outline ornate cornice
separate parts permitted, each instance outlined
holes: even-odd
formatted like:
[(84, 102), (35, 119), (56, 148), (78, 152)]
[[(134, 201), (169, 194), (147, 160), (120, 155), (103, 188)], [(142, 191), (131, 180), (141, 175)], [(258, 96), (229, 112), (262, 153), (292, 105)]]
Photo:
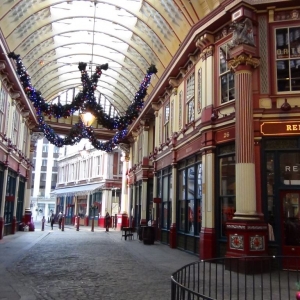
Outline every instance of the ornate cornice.
[(200, 55), (200, 59), (203, 61), (207, 59), (208, 57), (213, 56), (214, 52), (214, 46), (212, 45), (208, 46), (207, 48), (203, 49), (203, 50)]
[(239, 54), (241, 55), (236, 56), (228, 61), (228, 68), (234, 71), (241, 65), (246, 65), (254, 67), (252, 68), (257, 68), (260, 64), (260, 59), (252, 56), (245, 53)]

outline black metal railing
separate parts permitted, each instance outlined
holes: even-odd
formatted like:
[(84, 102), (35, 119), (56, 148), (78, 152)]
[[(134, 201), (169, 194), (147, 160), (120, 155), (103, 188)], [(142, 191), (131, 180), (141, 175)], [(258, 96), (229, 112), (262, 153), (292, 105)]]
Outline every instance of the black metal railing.
[(212, 300), (221, 299), (223, 300), (228, 299), (237, 300), (241, 299), (282, 300), (296, 299), (296, 283), (300, 281), (300, 257), (292, 256), (270, 256), (262, 257), (249, 256), (240, 258), (219, 258), (192, 263), (183, 267), (171, 275), (171, 300), (190, 300), (207, 299)]

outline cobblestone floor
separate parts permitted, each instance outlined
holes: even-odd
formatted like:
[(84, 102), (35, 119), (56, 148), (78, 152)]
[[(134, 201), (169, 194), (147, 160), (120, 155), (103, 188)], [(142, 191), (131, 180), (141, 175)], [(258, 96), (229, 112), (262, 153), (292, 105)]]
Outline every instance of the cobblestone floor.
[[(158, 243), (154, 245), (145, 245), (136, 239), (124, 241), (119, 231), (111, 231), (107, 233), (103, 231), (90, 232), (86, 229), (78, 232), (67, 228), (62, 232), (56, 228), (52, 232), (47, 226), (42, 234), (34, 233), (40, 238), (33, 246), (26, 250), (13, 262), (6, 266), (6, 270), (13, 281), (24, 287), (32, 289), (35, 295), (18, 298), (23, 300), (46, 299), (99, 299), (108, 300), (112, 299), (125, 300), (133, 299), (142, 300), (165, 300), (170, 299), (170, 277), (172, 272), (189, 263), (196, 261), (198, 257), (169, 247)], [(1, 298), (0, 292), (0, 299), (19, 299), (17, 298)], [(24, 235), (32, 233), (20, 233)]]

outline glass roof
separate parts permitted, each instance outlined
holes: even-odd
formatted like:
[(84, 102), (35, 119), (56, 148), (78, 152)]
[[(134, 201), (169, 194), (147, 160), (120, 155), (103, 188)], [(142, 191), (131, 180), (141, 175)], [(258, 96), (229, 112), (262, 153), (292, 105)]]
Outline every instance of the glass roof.
[(122, 114), (133, 99), (136, 92), (150, 64), (155, 64), (158, 70), (157, 74), (153, 77), (149, 91), (154, 87), (163, 72), (168, 65), (192, 26), (222, 2), (222, 0), (113, 0), (102, 1), (98, 0), (87, 1), (31, 0), (0, 0), (1, 9), (0, 14), (0, 27), (8, 49), (20, 55), (31, 77), (33, 86), (42, 92), (42, 96), (48, 101), (55, 100), (57, 96), (71, 88), (81, 88), (81, 83), (78, 62), (87, 62), (89, 70), (94, 71), (96, 65), (108, 63), (109, 69), (103, 73), (98, 83), (98, 91), (108, 99), (118, 112)]

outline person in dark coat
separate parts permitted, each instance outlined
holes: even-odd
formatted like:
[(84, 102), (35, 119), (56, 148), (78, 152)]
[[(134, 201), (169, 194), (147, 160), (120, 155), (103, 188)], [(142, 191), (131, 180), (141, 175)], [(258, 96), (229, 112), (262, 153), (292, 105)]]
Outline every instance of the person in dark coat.
[(108, 212), (107, 211), (105, 218), (106, 231), (108, 232), (109, 231), (110, 221), (110, 216)]
[(58, 217), (59, 229), (61, 229), (63, 216), (62, 212), (59, 212)]
[(53, 230), (53, 228), (55, 217), (53, 213), (52, 214), (50, 218), (51, 229)]

